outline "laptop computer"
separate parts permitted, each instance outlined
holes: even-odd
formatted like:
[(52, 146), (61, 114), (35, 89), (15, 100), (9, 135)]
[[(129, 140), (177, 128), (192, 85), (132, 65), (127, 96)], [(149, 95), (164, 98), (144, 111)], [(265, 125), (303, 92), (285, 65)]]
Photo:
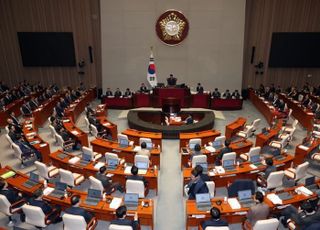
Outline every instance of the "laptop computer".
[(127, 139), (121, 138), (119, 140), (119, 146), (123, 148), (125, 148), (129, 146), (129, 141)]
[(65, 183), (60, 182), (56, 182), (55, 185), (55, 189), (48, 195), (51, 196), (52, 196), (59, 199), (63, 198), (65, 194), (67, 188), (67, 184)]
[(262, 165), (261, 159), (259, 154), (251, 156), (250, 160), (252, 164), (256, 165), (254, 166), (258, 166)]
[(310, 190), (314, 192), (316, 191), (314, 190), (318, 190), (318, 186), (315, 182), (315, 176), (312, 176), (305, 179), (305, 187)]
[(222, 148), (223, 147), (223, 143), (221, 141), (217, 140), (218, 141), (213, 141), (212, 143), (212, 147), (214, 147), (216, 149)]
[(148, 169), (148, 162), (138, 161), (135, 163), (135, 165), (138, 169), (138, 174), (146, 174)]
[(151, 142), (146, 142), (146, 147), (149, 151), (150, 150), (153, 148), (153, 143)]
[(242, 206), (247, 208), (252, 206), (255, 205), (255, 201), (252, 198), (252, 193), (251, 189), (247, 189), (249, 190), (242, 190), (238, 191), (238, 198), (239, 202), (241, 205)]
[(92, 156), (91, 158), (91, 155), (83, 153), (82, 154), (82, 158), (79, 162), (80, 165), (85, 166), (89, 164), (91, 160)]
[(114, 158), (108, 158), (107, 161), (107, 170), (114, 170), (116, 169), (118, 165), (118, 160), (120, 159)]
[(211, 208), (211, 202), (209, 193), (199, 193), (197, 194), (196, 195), (196, 199), (197, 209), (203, 211), (209, 211)]
[(85, 204), (93, 206), (96, 206), (102, 199), (102, 195), (100, 190), (92, 189), (88, 189), (88, 193), (87, 197), (85, 201)]
[(68, 157), (68, 155), (64, 153), (59, 153), (57, 156), (58, 158), (62, 160)]
[(190, 143), (189, 145), (189, 149), (194, 150), (196, 143)]
[(196, 166), (199, 165), (203, 168), (203, 174), (207, 174), (208, 172), (208, 163), (198, 162), (196, 162)]
[(31, 171), (29, 179), (25, 182), (23, 184), (24, 187), (29, 188), (30, 188), (38, 184), (39, 182), (39, 175), (36, 174), (32, 172)]
[(127, 210), (137, 210), (138, 206), (138, 202), (139, 196), (137, 193), (126, 193), (124, 196), (124, 204), (127, 208)]
[(233, 159), (229, 160), (224, 160), (223, 163), (223, 167), (225, 170), (226, 171), (233, 171), (235, 170), (234, 161)]
[(290, 193), (286, 192), (281, 192), (283, 193), (278, 193), (277, 196), (282, 200), (288, 200), (293, 198), (293, 197)]

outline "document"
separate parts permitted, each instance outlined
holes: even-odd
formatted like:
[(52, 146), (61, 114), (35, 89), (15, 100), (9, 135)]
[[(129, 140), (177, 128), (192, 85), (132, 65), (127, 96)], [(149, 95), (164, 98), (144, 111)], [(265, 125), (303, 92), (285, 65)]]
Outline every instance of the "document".
[(99, 162), (95, 164), (94, 168), (98, 170), (103, 166), (106, 164), (102, 162)]
[(69, 159), (68, 163), (73, 164), (75, 164), (80, 161), (80, 158), (78, 157), (74, 157), (70, 159)]
[(240, 203), (238, 202), (237, 198), (229, 198), (228, 201), (228, 203), (232, 209), (240, 209), (241, 207)]
[(313, 194), (313, 192), (306, 188), (307, 187), (302, 186), (295, 189), (295, 191), (296, 193), (306, 195), (304, 196), (309, 196)]
[(267, 196), (267, 200), (268, 198), (273, 204), (277, 205), (278, 204), (282, 204), (282, 200), (279, 198), (280, 197), (275, 194), (273, 192), (272, 194), (268, 194)]
[(109, 207), (113, 209), (117, 209), (121, 204), (122, 202), (122, 198), (120, 198), (114, 197), (111, 202)]

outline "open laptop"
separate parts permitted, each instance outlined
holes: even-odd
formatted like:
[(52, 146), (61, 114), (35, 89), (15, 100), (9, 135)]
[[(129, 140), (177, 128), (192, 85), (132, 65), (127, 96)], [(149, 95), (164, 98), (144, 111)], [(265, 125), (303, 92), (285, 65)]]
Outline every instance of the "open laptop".
[(262, 165), (261, 159), (259, 154), (251, 156), (250, 160), (252, 164), (256, 165), (254, 166), (258, 166)]
[(223, 163), (223, 167), (225, 170), (226, 171), (232, 171), (236, 170), (234, 163), (234, 160), (232, 159), (228, 160), (224, 160)]
[(249, 190), (242, 190), (238, 191), (238, 197), (239, 203), (240, 203), (242, 207), (246, 207), (247, 208), (252, 206), (255, 205), (255, 201), (252, 198), (252, 193), (251, 189), (247, 189)]
[(107, 170), (115, 170), (117, 168), (118, 164), (118, 159), (116, 158), (108, 158), (107, 161), (107, 167), (106, 165)]
[(91, 158), (91, 155), (83, 153), (82, 152), (82, 157), (80, 161), (79, 162), (80, 165), (85, 166), (89, 164), (91, 160), (92, 156)]
[(148, 162), (138, 161), (135, 163), (135, 165), (138, 169), (138, 174), (146, 174), (148, 169)]
[(196, 162), (196, 165), (200, 165), (203, 169), (203, 174), (207, 174), (208, 172), (208, 163), (198, 162)]
[(197, 194), (196, 195), (196, 199), (197, 209), (203, 211), (209, 211), (211, 208), (211, 202), (209, 193), (199, 193)]
[(278, 193), (277, 196), (282, 200), (288, 200), (293, 198), (293, 197), (290, 193), (286, 192), (281, 192), (283, 193)]
[(23, 184), (24, 187), (29, 188), (30, 188), (38, 184), (39, 182), (39, 175), (36, 174), (32, 172), (31, 171), (29, 179), (25, 182)]
[(189, 145), (189, 149), (192, 150), (194, 150), (196, 143), (190, 143)]
[(305, 187), (310, 190), (314, 192), (319, 189), (317, 184), (315, 182), (315, 176), (312, 176), (305, 179)]
[(102, 199), (102, 195), (100, 190), (92, 189), (88, 189), (88, 193), (87, 197), (85, 201), (85, 204), (93, 206), (96, 206)]
[(60, 182), (56, 182), (55, 185), (55, 189), (48, 195), (59, 199), (60, 199), (64, 197), (67, 187), (67, 184), (65, 183)]
[(223, 143), (219, 140), (215, 141), (212, 142), (212, 147), (216, 148), (214, 149), (219, 149), (223, 147)]
[(127, 139), (121, 138), (119, 140), (119, 146), (123, 148), (125, 148), (129, 146), (129, 141)]
[(153, 148), (153, 143), (151, 142), (146, 142), (146, 147), (149, 151), (150, 150)]
[(138, 206), (138, 202), (139, 196), (137, 193), (126, 193), (124, 196), (124, 204), (127, 208), (127, 210), (137, 210)]

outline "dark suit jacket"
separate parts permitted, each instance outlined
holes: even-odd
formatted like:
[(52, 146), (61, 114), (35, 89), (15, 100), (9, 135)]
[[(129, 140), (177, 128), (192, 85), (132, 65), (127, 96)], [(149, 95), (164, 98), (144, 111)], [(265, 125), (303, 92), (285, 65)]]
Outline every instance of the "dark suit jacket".
[(65, 213), (72, 214), (72, 215), (76, 215), (83, 216), (87, 224), (88, 223), (89, 223), (93, 217), (93, 216), (89, 211), (88, 213), (85, 209), (78, 207), (70, 207), (65, 210)]
[(140, 90), (142, 92), (147, 92), (148, 91), (146, 86), (142, 87), (141, 85)]
[(52, 207), (44, 201), (40, 200), (37, 200), (33, 198), (30, 198), (32, 199), (28, 199), (30, 200), (28, 201), (30, 205), (38, 207), (40, 207), (44, 213), (46, 215), (51, 212), (52, 212)]
[(137, 175), (131, 175), (127, 176), (127, 179), (134, 180), (138, 180), (143, 181), (145, 186), (147, 186), (147, 182), (145, 178), (143, 176)]
[(298, 226), (302, 229), (306, 230), (310, 229), (308, 227), (313, 224), (318, 223), (320, 222), (320, 212), (319, 210), (312, 215), (303, 216), (300, 214), (298, 214), (294, 213), (292, 217), (292, 218)]
[(218, 91), (213, 91), (212, 93), (212, 97), (215, 98), (220, 98), (221, 97), (221, 93)]
[(197, 86), (196, 90), (197, 90), (198, 93), (203, 93), (204, 90), (202, 86)]
[(122, 94), (121, 91), (116, 91), (114, 95), (115, 97), (119, 97), (123, 95)]
[(112, 91), (106, 91), (106, 96), (113, 96), (113, 95)]
[(177, 85), (176, 84), (177, 80), (178, 79), (173, 77), (173, 78), (168, 77), (170, 78), (167, 78), (167, 84), (171, 86)]
[(32, 112), (26, 105), (22, 105), (22, 107), (21, 107), (24, 114), (31, 114)]
[(108, 188), (111, 184), (109, 178), (105, 175), (98, 172), (97, 174), (96, 172), (95, 178), (101, 181), (103, 185), (104, 188)]
[(205, 230), (206, 227), (213, 226), (228, 226), (228, 223), (226, 221), (219, 219), (218, 220), (210, 219), (211, 220), (203, 221), (201, 224), (201, 225), (203, 229), (204, 230)]
[(111, 224), (124, 225), (130, 226), (134, 229), (132, 230), (137, 230), (138, 228), (139, 223), (140, 222), (131, 220), (125, 219), (115, 219), (117, 220), (113, 220), (112, 219)]
[(36, 109), (38, 107), (37, 103), (33, 100), (30, 100), (29, 103), (29, 105), (31, 109), (32, 110)]
[(1, 190), (0, 193), (0, 194), (5, 196), (10, 203), (11, 204), (12, 204), (20, 200), (21, 198), (16, 191), (8, 189), (9, 190), (3, 189), (5, 190)]
[(196, 195), (196, 194), (201, 193), (208, 193), (209, 191), (207, 186), (204, 181), (200, 178), (200, 179), (196, 181), (197, 182), (191, 184), (189, 187), (188, 193), (189, 197), (189, 200), (195, 199)]
[(132, 96), (132, 92), (129, 92), (125, 91), (124, 96), (124, 97), (128, 97)]

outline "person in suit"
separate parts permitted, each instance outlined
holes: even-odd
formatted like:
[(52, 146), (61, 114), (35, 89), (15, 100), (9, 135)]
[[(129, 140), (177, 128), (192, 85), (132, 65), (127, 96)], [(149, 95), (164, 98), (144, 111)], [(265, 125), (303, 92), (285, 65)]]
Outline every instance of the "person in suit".
[(265, 161), (267, 166), (263, 174), (262, 175), (264, 179), (267, 179), (270, 174), (271, 173), (277, 171), (277, 169), (273, 164), (273, 159), (271, 158), (267, 158)]
[(241, 99), (241, 96), (238, 90), (236, 90), (232, 93), (231, 97), (234, 99)]
[(124, 97), (131, 97), (132, 95), (132, 93), (129, 88), (127, 88), (124, 94)]
[(5, 98), (4, 96), (4, 101), (7, 106), (9, 104), (13, 101), (11, 96), (10, 93), (6, 93)]
[(148, 91), (148, 90), (144, 83), (141, 83), (140, 90), (140, 92), (145, 93), (149, 92)]
[(301, 212), (291, 205), (282, 210), (281, 215), (283, 218), (281, 221), (284, 226), (286, 227), (289, 219), (293, 220), (298, 228), (299, 229), (303, 230), (307, 230), (311, 229), (309, 227), (316, 223), (320, 223), (320, 210), (316, 210), (314, 206), (308, 201), (306, 201), (302, 203), (301, 208)]
[(203, 174), (203, 167), (200, 165), (196, 165), (195, 169), (198, 173), (198, 174), (200, 177), (204, 182), (209, 181), (211, 181), (210, 177), (206, 174)]
[(280, 101), (277, 94), (275, 94), (273, 100), (272, 104), (274, 107), (278, 107), (280, 102)]
[(126, 206), (122, 205), (116, 209), (116, 215), (117, 219), (111, 221), (111, 224), (120, 225), (124, 225), (131, 226), (133, 230), (138, 230), (139, 228), (139, 226), (138, 215), (136, 211), (134, 215), (134, 220), (126, 219), (126, 216), (127, 210)]
[(22, 111), (24, 115), (29, 116), (31, 116), (32, 112), (32, 111), (28, 104), (26, 103), (22, 105), (21, 108)]
[(218, 88), (214, 88), (216, 89), (212, 92), (212, 98), (216, 99), (221, 97), (221, 93), (219, 92)]
[(174, 77), (173, 74), (170, 74), (169, 78), (167, 78), (167, 85), (170, 86), (175, 86), (177, 81), (177, 78)]
[(15, 126), (9, 126), (9, 132), (8, 134), (12, 141), (15, 143), (19, 141), (22, 135), (21, 133), (17, 132)]
[(59, 118), (62, 118), (64, 115), (64, 110), (63, 106), (62, 106), (60, 101), (59, 101), (56, 106), (55, 108), (56, 114)]
[(29, 102), (28, 101), (29, 107), (30, 107), (32, 111), (36, 109), (38, 107), (38, 103), (36, 101), (34, 97), (33, 96)]
[(6, 197), (10, 204), (13, 204), (23, 199), (22, 197), (19, 193), (14, 190), (10, 189), (7, 188), (7, 184), (5, 180), (4, 179), (0, 179), (0, 194)]
[(9, 87), (2, 83), (4, 82), (0, 81), (0, 90), (3, 92), (9, 90)]
[(211, 219), (209, 220), (203, 221), (201, 224), (202, 229), (205, 230), (206, 227), (213, 226), (228, 226), (228, 223), (225, 221), (220, 219), (221, 214), (219, 209), (215, 207), (212, 207), (210, 211)]
[(225, 147), (221, 149), (219, 154), (218, 154), (216, 158), (215, 165), (219, 165), (217, 166), (221, 165), (221, 161), (224, 154), (227, 153), (233, 152), (232, 148), (230, 146), (231, 143), (230, 140), (225, 140)]
[(187, 186), (188, 192), (188, 199), (190, 200), (194, 200), (196, 196), (196, 194), (201, 193), (207, 193), (209, 192), (208, 188), (206, 184), (201, 178), (198, 171), (196, 169), (192, 169), (191, 174), (191, 179)]
[(15, 131), (22, 134), (23, 130), (22, 132), (22, 126), (20, 124), (16, 124), (13, 120), (14, 119), (8, 118), (7, 121), (9, 129), (12, 127), (10, 126), (14, 126), (15, 127)]
[(148, 156), (150, 159), (151, 154), (149, 149), (147, 149), (147, 144), (144, 142), (142, 142), (140, 146), (142, 148), (135, 154), (139, 155)]
[(78, 88), (80, 91), (85, 91), (86, 89), (83, 82), (80, 82), (80, 84)]
[(148, 183), (144, 177), (139, 175), (138, 174), (138, 166), (137, 168), (134, 164), (131, 169), (131, 173), (132, 175), (127, 176), (127, 180), (138, 180), (143, 181), (143, 182), (145, 186), (145, 188), (148, 184)]
[(190, 160), (192, 162), (193, 157), (198, 155), (202, 155), (201, 148), (202, 147), (198, 144), (197, 143), (194, 147), (194, 149), (191, 153)]
[(185, 122), (187, 125), (191, 124), (195, 123), (194, 122), (193, 118), (191, 114), (189, 114), (187, 118), (186, 117)]
[(68, 105), (64, 99), (64, 98), (61, 97), (60, 100), (60, 104), (59, 105), (61, 108), (63, 110), (68, 107)]
[(117, 97), (121, 97), (122, 95), (122, 93), (119, 88), (116, 88), (116, 90), (114, 96)]
[(108, 96), (113, 96), (113, 94), (110, 88), (107, 88), (106, 93), (107, 94), (104, 96), (110, 97)]
[(231, 99), (231, 94), (228, 88), (223, 94), (222, 97), (226, 99)]
[(311, 99), (310, 99), (308, 94), (306, 94), (304, 99), (302, 103), (302, 104), (304, 107), (308, 107), (309, 103), (310, 103)]
[(67, 208), (64, 212), (67, 214), (76, 215), (84, 217), (85, 220), (87, 224), (92, 220), (93, 216), (92, 214), (84, 209), (79, 207), (80, 196), (78, 195), (76, 195), (71, 197), (71, 203), (72, 207)]
[(201, 83), (198, 83), (196, 89), (196, 90), (198, 94), (202, 94), (204, 92), (204, 88), (202, 87)]
[(32, 157), (34, 153), (36, 157), (39, 161), (42, 161), (42, 157), (40, 152), (33, 146), (28, 142), (26, 142), (23, 138), (23, 136), (21, 136), (21, 138), (16, 142), (15, 142), (18, 146), (22, 152), (23, 156), (25, 156), (27, 158)]
[(114, 192), (114, 191), (118, 189), (121, 193), (124, 190), (118, 182), (115, 182), (113, 183), (110, 178), (106, 176), (106, 172), (107, 168), (104, 166), (102, 166), (97, 173), (96, 172), (95, 178), (101, 181), (105, 191), (107, 195), (109, 195)]
[(258, 202), (256, 205), (251, 207), (247, 213), (246, 218), (247, 218), (244, 224), (244, 228), (247, 229), (252, 229), (250, 228), (248, 228), (247, 224), (250, 224), (252, 228), (253, 227), (258, 220), (263, 220), (268, 218), (270, 211), (270, 209), (268, 205), (263, 202), (264, 200), (264, 196), (259, 190), (255, 195), (255, 201)]

